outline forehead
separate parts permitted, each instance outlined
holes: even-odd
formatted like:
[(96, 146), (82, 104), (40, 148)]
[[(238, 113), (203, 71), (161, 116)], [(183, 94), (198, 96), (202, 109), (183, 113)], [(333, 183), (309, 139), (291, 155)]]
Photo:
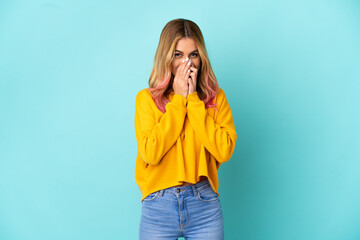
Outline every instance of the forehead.
[(178, 50), (184, 52), (191, 52), (195, 50), (197, 50), (196, 42), (191, 38), (183, 38), (179, 40), (176, 45), (175, 50)]

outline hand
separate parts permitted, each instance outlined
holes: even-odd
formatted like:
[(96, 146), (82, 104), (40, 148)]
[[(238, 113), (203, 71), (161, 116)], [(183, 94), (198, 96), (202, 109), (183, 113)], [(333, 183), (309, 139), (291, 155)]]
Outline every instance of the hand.
[(190, 68), (191, 72), (190, 74), (190, 78), (188, 78), (189, 87), (189, 91), (188, 94), (190, 94), (196, 91), (197, 81), (197, 79), (198, 69), (192, 65)]
[(184, 59), (177, 69), (176, 75), (175, 75), (173, 84), (174, 94), (178, 94), (184, 96), (186, 99), (188, 92), (189, 88), (188, 84), (188, 80), (190, 75), (190, 68), (191, 60), (190, 60), (187, 58), (186, 60)]

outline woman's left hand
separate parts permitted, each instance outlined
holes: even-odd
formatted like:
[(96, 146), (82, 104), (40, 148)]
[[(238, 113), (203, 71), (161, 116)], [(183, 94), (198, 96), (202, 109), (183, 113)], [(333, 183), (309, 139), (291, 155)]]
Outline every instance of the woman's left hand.
[(190, 66), (190, 71), (193, 71), (190, 73), (190, 77), (188, 79), (189, 86), (189, 90), (188, 94), (190, 94), (196, 91), (197, 77), (198, 69), (193, 66)]

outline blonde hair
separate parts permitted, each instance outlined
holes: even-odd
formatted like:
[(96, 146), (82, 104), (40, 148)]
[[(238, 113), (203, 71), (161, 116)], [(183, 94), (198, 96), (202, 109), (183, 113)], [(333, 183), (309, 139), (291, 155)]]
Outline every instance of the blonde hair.
[(217, 111), (218, 111), (216, 107), (217, 103), (214, 103), (214, 99), (219, 89), (219, 87), (214, 73), (211, 67), (208, 57), (203, 36), (199, 27), (193, 21), (181, 18), (170, 21), (166, 24), (161, 33), (157, 50), (155, 54), (153, 68), (149, 80), (149, 89), (152, 93), (152, 97), (159, 110), (164, 113), (166, 112), (166, 104), (171, 101), (167, 98), (171, 91), (174, 78), (173, 74), (171, 72), (171, 64), (175, 54), (175, 48), (178, 41), (183, 38), (192, 38), (195, 42), (198, 49), (201, 62), (198, 72), (198, 79), (196, 89), (200, 99), (204, 102), (206, 109), (212, 107)]

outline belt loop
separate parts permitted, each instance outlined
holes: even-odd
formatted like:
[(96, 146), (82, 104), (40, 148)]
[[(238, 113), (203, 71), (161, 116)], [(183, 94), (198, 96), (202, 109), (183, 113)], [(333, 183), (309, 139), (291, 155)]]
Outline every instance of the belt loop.
[(164, 193), (164, 189), (160, 190), (160, 196), (162, 197)]
[(197, 194), (197, 190), (195, 184), (192, 185), (192, 186), (194, 194), (195, 197)]

